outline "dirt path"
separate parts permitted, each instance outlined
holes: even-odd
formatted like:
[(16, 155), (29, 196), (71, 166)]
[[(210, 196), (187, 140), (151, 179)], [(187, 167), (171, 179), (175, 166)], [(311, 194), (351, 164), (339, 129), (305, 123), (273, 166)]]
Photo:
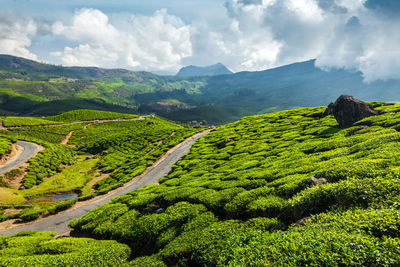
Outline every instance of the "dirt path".
[(64, 140), (61, 141), (61, 144), (67, 145), (70, 139), (74, 132), (75, 131), (70, 131), (66, 136), (64, 139)]
[[(156, 142), (156, 146), (150, 150), (150, 151), (146, 153), (146, 156), (153, 152), (153, 151), (163, 143), (163, 140), (159, 140), (161, 141)], [(175, 132), (172, 132), (170, 135), (170, 137), (174, 136), (175, 134)]]
[(0, 236), (7, 236), (12, 235), (20, 231), (28, 230), (43, 231), (54, 231), (60, 234), (68, 232), (71, 230), (68, 225), (71, 220), (81, 217), (89, 211), (93, 209), (101, 206), (110, 201), (114, 197), (122, 195), (150, 184), (157, 184), (159, 179), (167, 175), (170, 171), (172, 166), (180, 159), (189, 152), (191, 147), (195, 141), (212, 130), (206, 130), (188, 138), (181, 143), (171, 149), (159, 159), (143, 173), (124, 185), (124, 186), (109, 192), (105, 195), (99, 196), (87, 201), (79, 202), (72, 207), (72, 208), (58, 214), (37, 220), (37, 221), (21, 225), (7, 225), (8, 229), (0, 231)]
[(30, 158), (34, 157), (38, 152), (44, 149), (43, 147), (35, 143), (23, 141), (17, 141), (17, 145), (22, 148), (11, 158), (7, 160), (6, 164), (0, 167), (0, 174), (3, 174), (16, 168), (27, 162)]

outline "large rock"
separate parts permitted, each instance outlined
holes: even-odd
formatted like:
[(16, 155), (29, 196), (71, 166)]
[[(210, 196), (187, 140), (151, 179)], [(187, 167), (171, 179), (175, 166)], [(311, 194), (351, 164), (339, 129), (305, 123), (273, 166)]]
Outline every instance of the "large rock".
[(331, 103), (323, 114), (326, 115), (333, 114), (335, 118), (338, 122), (340, 127), (343, 128), (351, 127), (354, 123), (364, 118), (375, 115), (378, 115), (378, 112), (374, 110), (371, 104), (364, 102), (349, 95), (341, 95), (336, 101), (335, 103)]
[(328, 183), (327, 179), (325, 178), (319, 178), (311, 177), (309, 181), (308, 179), (307, 185), (310, 187), (318, 185), (322, 185)]

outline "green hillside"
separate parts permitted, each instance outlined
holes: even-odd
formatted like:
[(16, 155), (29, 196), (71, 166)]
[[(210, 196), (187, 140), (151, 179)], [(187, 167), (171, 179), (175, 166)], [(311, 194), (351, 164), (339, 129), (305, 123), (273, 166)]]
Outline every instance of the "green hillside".
[[(399, 214), (400, 172), (400, 152), (399, 139), (400, 105), (374, 103), (380, 115), (367, 118), (346, 129), (340, 129), (335, 119), (331, 116), (320, 118), (325, 108), (306, 108), (244, 118), (239, 121), (218, 128), (196, 143), (189, 154), (175, 165), (172, 172), (160, 181), (160, 185), (154, 185), (126, 194), (72, 222), (75, 232), (102, 239), (112, 239), (130, 246), (135, 263), (145, 263), (156, 266), (259, 266), (263, 265), (318, 266), (361, 265), (396, 266), (400, 264)], [(328, 182), (314, 185), (310, 182), (311, 177), (325, 178)]]
[(120, 69), (105, 69), (90, 67), (66, 67), (44, 64), (12, 56), (0, 55), (0, 115), (10, 116), (19, 115), (50, 116), (77, 109), (103, 110), (134, 114), (139, 112), (143, 113), (155, 113), (168, 118), (184, 122), (205, 120), (211, 124), (221, 124), (234, 121), (244, 116), (303, 107), (326, 105), (340, 94), (349, 94), (368, 101), (400, 101), (398, 94), (400, 80), (389, 80), (364, 83), (362, 74), (339, 69), (324, 71), (315, 66), (315, 60), (291, 64), (277, 68), (252, 72), (247, 71), (226, 75), (195, 77), (161, 76), (146, 72), (137, 72)]

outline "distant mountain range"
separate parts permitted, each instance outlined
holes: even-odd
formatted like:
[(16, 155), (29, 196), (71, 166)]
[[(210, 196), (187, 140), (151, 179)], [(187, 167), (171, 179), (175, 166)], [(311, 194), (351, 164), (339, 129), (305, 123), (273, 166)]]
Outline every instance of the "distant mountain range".
[(214, 76), (221, 75), (230, 74), (234, 73), (232, 72), (225, 66), (221, 63), (216, 63), (218, 64), (203, 67), (190, 65), (191, 66), (184, 67), (180, 69), (176, 76), (186, 77), (195, 76)]
[(125, 112), (154, 112), (171, 119), (182, 121), (205, 120), (211, 123), (223, 123), (235, 120), (245, 115), (257, 114), (290, 108), (327, 105), (341, 94), (350, 94), (365, 101), (377, 101), (396, 102), (400, 101), (400, 80), (377, 81), (365, 84), (361, 73), (337, 69), (325, 71), (315, 67), (315, 60), (306, 61), (262, 71), (248, 72), (211, 76), (204, 75), (176, 76), (161, 76), (146, 72), (137, 72), (121, 69), (106, 69), (91, 67), (66, 67), (50, 65), (7, 55), (0, 55), (0, 113), (10, 115), (46, 115), (55, 114), (73, 109), (84, 108)]

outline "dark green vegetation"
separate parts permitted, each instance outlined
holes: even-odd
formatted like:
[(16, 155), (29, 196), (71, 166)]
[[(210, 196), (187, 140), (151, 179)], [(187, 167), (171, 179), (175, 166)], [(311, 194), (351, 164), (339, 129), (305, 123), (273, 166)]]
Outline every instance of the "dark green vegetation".
[(54, 239), (56, 233), (52, 232), (44, 232), (40, 233), (30, 232), (21, 232), (11, 237), (0, 237), (0, 266), (8, 267), (15, 266), (108, 266), (119, 266), (126, 263), (131, 251), (128, 246), (112, 241), (102, 241), (86, 238), (77, 239), (71, 238), (66, 238)]
[(145, 72), (135, 72), (119, 69), (110, 70), (86, 67), (65, 67), (48, 65), (10, 56), (2, 55), (0, 59), (0, 112), (5, 115), (53, 115), (75, 109), (84, 109), (105, 110), (128, 113), (156, 113), (164, 117), (185, 122), (195, 120), (200, 121), (204, 120), (212, 124), (219, 124), (234, 121), (246, 115), (259, 114), (293, 108), (321, 105), (326, 105), (339, 94), (351, 94), (358, 98), (366, 100), (393, 101), (400, 100), (398, 96), (399, 80), (393, 80), (364, 83), (361, 73), (353, 73), (343, 70), (332, 70), (327, 72), (315, 67), (315, 60), (284, 66), (279, 68), (256, 72), (241, 72), (227, 75), (192, 77), (160, 76)]
[[(5, 125), (13, 127), (0, 131), (1, 147), (5, 154), (10, 151), (12, 141), (21, 140), (30, 141), (42, 145), (45, 149), (29, 160), (29, 166), (23, 171), (16, 169), (0, 177), (0, 221), (19, 218), (23, 221), (28, 221), (36, 219), (43, 214), (52, 214), (70, 207), (78, 200), (86, 200), (119, 187), (142, 173), (162, 155), (171, 148), (202, 129), (187, 128), (154, 116), (143, 117), (102, 111), (78, 110), (51, 117), (37, 118), (4, 118)], [(78, 195), (78, 199), (55, 201), (52, 196), (73, 193)], [(20, 183), (16, 185), (8, 180), (17, 179), (22, 172), (23, 176)], [(18, 209), (11, 214), (2, 212), (10, 209)], [(69, 135), (68, 145), (60, 143)], [(26, 125), (20, 128), (14, 126)]]
[[(71, 223), (76, 232), (103, 239), (112, 239), (130, 246), (134, 260), (132, 264), (143, 264), (165, 266), (332, 266), (362, 265), (367, 266), (398, 266), (400, 262), (400, 142), (400, 104), (373, 103), (380, 114), (357, 122), (355, 126), (347, 129), (340, 129), (335, 119), (331, 116), (320, 118), (325, 108), (306, 108), (244, 118), (237, 122), (219, 127), (195, 143), (190, 153), (173, 167), (173, 171), (167, 177), (160, 179), (160, 185), (152, 185), (117, 198)], [(311, 177), (326, 178), (327, 183), (313, 186), (310, 182)]]

